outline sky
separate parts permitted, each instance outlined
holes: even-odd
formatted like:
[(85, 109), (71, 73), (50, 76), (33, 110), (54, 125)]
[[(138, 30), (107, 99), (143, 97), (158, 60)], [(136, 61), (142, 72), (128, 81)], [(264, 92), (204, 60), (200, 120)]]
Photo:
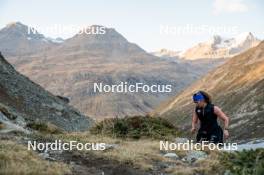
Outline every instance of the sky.
[(264, 1), (260, 0), (125, 0), (76, 0), (72, 1), (60, 0), (0, 0), (0, 28), (11, 22), (19, 21), (26, 25), (34, 27), (46, 36), (55, 38), (60, 37), (65, 39), (73, 36), (76, 31), (62, 30), (70, 26), (76, 28), (83, 26), (88, 26), (96, 24), (114, 28), (125, 37), (129, 41), (137, 44), (148, 52), (155, 51), (165, 48), (172, 50), (183, 50), (190, 47), (199, 42), (205, 41), (217, 34), (226, 37), (233, 37), (244, 32), (251, 32), (260, 39), (264, 39)]

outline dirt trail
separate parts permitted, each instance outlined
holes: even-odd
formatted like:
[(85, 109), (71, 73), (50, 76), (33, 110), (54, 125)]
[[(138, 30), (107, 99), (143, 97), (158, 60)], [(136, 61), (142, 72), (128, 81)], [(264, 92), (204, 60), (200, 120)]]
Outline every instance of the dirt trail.
[(134, 168), (130, 165), (125, 164), (121, 164), (117, 161), (113, 160), (108, 160), (104, 158), (98, 157), (91, 153), (82, 153), (76, 152), (64, 151), (63, 153), (57, 154), (50, 154), (50, 158), (52, 158), (56, 160), (57, 161), (61, 161), (70, 165), (73, 167), (73, 174), (80, 175), (133, 175), (150, 175), (154, 173), (145, 172)]

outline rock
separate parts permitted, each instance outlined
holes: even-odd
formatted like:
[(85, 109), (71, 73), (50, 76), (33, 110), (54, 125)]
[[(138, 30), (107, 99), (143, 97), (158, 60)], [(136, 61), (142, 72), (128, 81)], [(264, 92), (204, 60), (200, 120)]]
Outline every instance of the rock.
[(17, 118), (17, 117), (16, 113), (15, 115), (13, 110), (12, 113), (9, 108), (5, 105), (4, 106), (1, 102), (0, 104), (0, 110), (8, 119), (13, 120)]
[(28, 134), (31, 132), (27, 130), (22, 127), (12, 123), (6, 122), (5, 121), (4, 128), (0, 130), (0, 133), (6, 133), (15, 132), (19, 132), (23, 133)]
[(159, 169), (165, 169), (170, 167), (168, 163), (163, 162), (159, 162), (161, 163), (157, 163), (159, 164), (157, 165)]
[(54, 161), (56, 160), (56, 155), (59, 155), (63, 153), (63, 150), (44, 150), (44, 152), (39, 153), (39, 157), (40, 156), (45, 159), (47, 160)]
[(176, 160), (180, 159), (179, 158), (179, 156), (175, 153), (168, 153), (164, 155), (164, 157)]
[(188, 152), (186, 156), (186, 158), (185, 156), (182, 160), (187, 162), (191, 164), (192, 163), (196, 161), (196, 160), (200, 160), (206, 158), (207, 156), (207, 154), (205, 152), (201, 151), (192, 150)]
[(179, 137), (175, 138), (175, 143), (185, 143), (189, 141), (190, 140), (186, 138), (182, 138)]
[(40, 156), (45, 159), (48, 159), (49, 157), (49, 155), (46, 151), (42, 153), (39, 153), (39, 157)]
[(232, 175), (231, 171), (230, 170), (226, 170), (224, 174), (225, 175)]
[(4, 133), (17, 132), (21, 132), (23, 133), (28, 134), (31, 132), (25, 129), (21, 126), (16, 124), (11, 120), (6, 117), (1, 111), (0, 114), (0, 122), (1, 122), (3, 127), (0, 131), (0, 133)]
[(114, 149), (115, 149), (119, 146), (116, 144), (105, 144), (105, 150)]
[(60, 104), (56, 103), (52, 103), (52, 107), (57, 110), (60, 111), (62, 111), (64, 108), (64, 106)]
[(54, 155), (58, 155), (63, 153), (63, 150), (48, 150), (48, 153)]
[(59, 116), (63, 115), (62, 114), (62, 112), (61, 113), (60, 111), (55, 113)]
[(70, 101), (70, 99), (69, 98), (58, 95), (56, 96), (63, 101), (68, 104)]

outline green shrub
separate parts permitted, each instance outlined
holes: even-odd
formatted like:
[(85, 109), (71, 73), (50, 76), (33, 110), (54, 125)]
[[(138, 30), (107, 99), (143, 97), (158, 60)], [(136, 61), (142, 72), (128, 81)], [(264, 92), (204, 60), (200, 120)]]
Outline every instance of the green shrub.
[(231, 175), (263, 175), (264, 173), (264, 149), (257, 149), (255, 150), (244, 150), (240, 152), (228, 153), (223, 153), (220, 158), (220, 161), (223, 166), (233, 174)]
[(174, 126), (164, 119), (163, 118), (159, 118), (146, 116), (133, 116), (135, 117), (116, 118), (106, 119), (98, 123), (92, 128), (90, 129), (91, 133), (96, 134), (102, 134), (114, 137), (122, 137), (133, 138), (138, 139), (142, 137), (147, 137), (159, 139), (165, 138), (174, 137), (179, 134), (178, 129), (174, 127)]

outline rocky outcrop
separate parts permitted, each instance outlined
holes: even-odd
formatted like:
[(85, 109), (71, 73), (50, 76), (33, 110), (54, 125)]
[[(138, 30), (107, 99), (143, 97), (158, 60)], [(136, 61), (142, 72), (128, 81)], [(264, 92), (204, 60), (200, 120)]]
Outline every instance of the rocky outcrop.
[(8, 118), (9, 120), (14, 121), (22, 118), (26, 122), (38, 121), (45, 122), (49, 122), (66, 131), (82, 131), (87, 129), (93, 124), (93, 120), (83, 115), (78, 111), (72, 107), (68, 105), (65, 101), (53, 95), (49, 92), (45, 90), (40, 86), (34, 83), (28, 78), (18, 73), (4, 58), (0, 53), (0, 112)]

